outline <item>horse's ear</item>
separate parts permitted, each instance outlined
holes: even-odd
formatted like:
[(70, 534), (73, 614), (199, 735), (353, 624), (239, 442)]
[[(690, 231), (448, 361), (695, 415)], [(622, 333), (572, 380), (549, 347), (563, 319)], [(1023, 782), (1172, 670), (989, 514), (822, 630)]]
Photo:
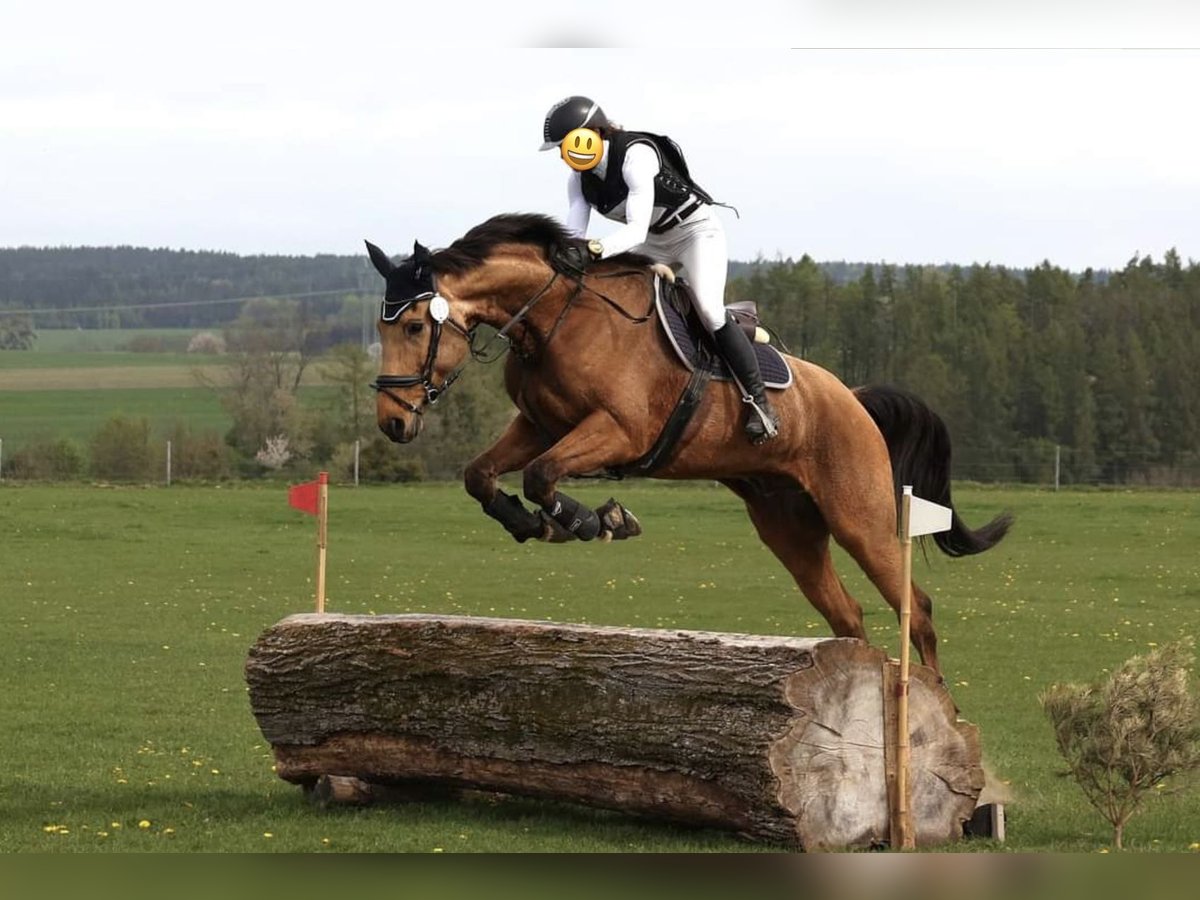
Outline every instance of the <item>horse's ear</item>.
[(366, 246), (371, 260), (378, 272), (386, 279), (394, 269), (394, 265), (386, 253), (377, 246), (368, 241), (365, 241)]
[(414, 246), (412, 258), (418, 264), (428, 263), (431, 259), (431, 253), (429, 249), (419, 243), (419, 241), (414, 241)]

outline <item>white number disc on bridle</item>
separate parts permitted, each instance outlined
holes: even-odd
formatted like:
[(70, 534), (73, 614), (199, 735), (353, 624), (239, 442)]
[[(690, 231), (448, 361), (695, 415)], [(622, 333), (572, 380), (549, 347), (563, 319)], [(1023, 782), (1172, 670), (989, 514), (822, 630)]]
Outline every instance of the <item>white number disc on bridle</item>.
[(438, 323), (444, 322), (449, 316), (450, 309), (447, 301), (442, 295), (436, 295), (430, 300), (429, 311), (430, 316)]

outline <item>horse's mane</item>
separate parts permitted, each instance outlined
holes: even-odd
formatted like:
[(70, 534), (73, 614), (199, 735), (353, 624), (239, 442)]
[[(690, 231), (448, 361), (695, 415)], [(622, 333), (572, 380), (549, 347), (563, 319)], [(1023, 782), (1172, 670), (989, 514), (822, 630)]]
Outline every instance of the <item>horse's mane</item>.
[[(497, 215), (472, 228), (448, 247), (434, 253), (432, 259), (435, 272), (451, 274), (461, 274), (483, 263), (499, 245), (515, 243), (536, 246), (550, 259), (556, 249), (574, 244), (582, 244), (582, 240), (571, 235), (559, 221), (543, 214), (531, 213), (509, 213)], [(652, 260), (639, 254), (627, 253), (610, 258), (626, 265), (649, 265)]]

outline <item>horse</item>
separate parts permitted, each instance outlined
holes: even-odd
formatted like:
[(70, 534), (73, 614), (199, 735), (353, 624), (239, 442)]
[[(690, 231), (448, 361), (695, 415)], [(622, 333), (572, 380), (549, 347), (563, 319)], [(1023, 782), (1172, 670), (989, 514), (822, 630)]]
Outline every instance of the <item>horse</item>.
[[(378, 327), (381, 349), (377, 391), (377, 426), (392, 441), (404, 444), (419, 436), (425, 409), (447, 391), (467, 361), (486, 350), (476, 345), (486, 323), (508, 346), (503, 382), (517, 412), (501, 435), (464, 468), (464, 489), (518, 541), (633, 537), (642, 529), (635, 516), (614, 500), (594, 511), (558, 489), (563, 478), (620, 472), (652, 447), (690, 377), (657, 325), (652, 302), (657, 265), (635, 253), (594, 261), (556, 219), (536, 214), (501, 214), (473, 227), (448, 247), (433, 252), (416, 241), (412, 255), (396, 263), (378, 247), (366, 241), (369, 258), (386, 283)], [(836, 574), (829, 549), (831, 536), (855, 560), (882, 596), (899, 614), (903, 584), (903, 554), (897, 534), (900, 485), (912, 485), (916, 495), (952, 509), (952, 528), (933, 539), (949, 557), (980, 553), (998, 544), (1010, 527), (1012, 516), (1004, 512), (976, 530), (965, 525), (950, 501), (950, 437), (940, 417), (914, 393), (888, 386), (849, 387), (822, 366), (788, 355), (793, 383), (772, 399), (782, 423), (777, 438), (752, 446), (741, 430), (747, 406), (734, 383), (709, 383), (696, 414), (651, 478), (717, 480), (741, 499), (756, 530), (836, 636), (867, 640), (861, 607)], [(940, 675), (930, 597), (914, 583), (910, 635), (922, 662)], [(522, 471), (524, 497), (535, 510), (498, 488), (500, 475)]]

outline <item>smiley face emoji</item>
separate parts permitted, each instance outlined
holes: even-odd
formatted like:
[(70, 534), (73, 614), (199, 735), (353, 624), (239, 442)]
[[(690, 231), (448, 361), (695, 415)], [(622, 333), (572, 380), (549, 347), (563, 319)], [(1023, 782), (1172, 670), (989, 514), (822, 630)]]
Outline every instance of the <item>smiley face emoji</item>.
[(603, 142), (598, 132), (588, 128), (577, 128), (567, 134), (561, 143), (560, 148), (562, 159), (573, 169), (577, 171), (586, 171), (595, 167), (601, 160), (603, 153)]

